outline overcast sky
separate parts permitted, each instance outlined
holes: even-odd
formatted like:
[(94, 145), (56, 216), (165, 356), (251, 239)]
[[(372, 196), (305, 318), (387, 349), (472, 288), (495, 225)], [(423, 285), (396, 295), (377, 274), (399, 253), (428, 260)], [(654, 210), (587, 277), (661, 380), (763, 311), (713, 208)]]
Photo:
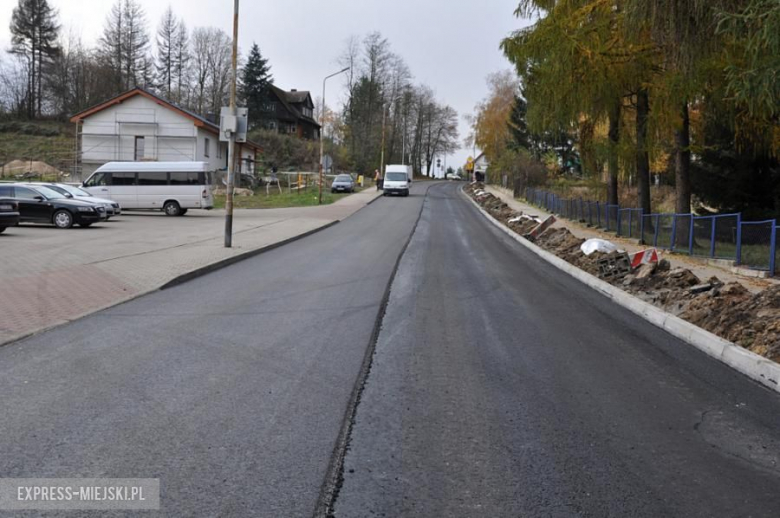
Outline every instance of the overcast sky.
[[(321, 96), (322, 77), (337, 70), (336, 60), (349, 36), (379, 31), (390, 41), (393, 51), (405, 58), (417, 82), (426, 83), (435, 90), (439, 99), (455, 108), (461, 117), (461, 141), (468, 129), (462, 119), (486, 93), (485, 75), (511, 67), (498, 49), (500, 39), (527, 23), (512, 16), (518, 0), (257, 0), (243, 0), (240, 13), (239, 44), (245, 53), (254, 41), (259, 44), (262, 54), (270, 60), (275, 83), (285, 89), (311, 90), (313, 98)], [(141, 0), (152, 35), (167, 5), (171, 6), (176, 15), (183, 18), (190, 29), (197, 26), (216, 26), (231, 34), (233, 0)], [(75, 30), (87, 44), (95, 44), (113, 0), (48, 0), (58, 10), (64, 31)], [(10, 43), (9, 24), (12, 10), (19, 0), (0, 0), (0, 44), (5, 51)], [(327, 99), (329, 105), (343, 97), (341, 81), (329, 80)], [(464, 149), (448, 159), (448, 164), (458, 167), (472, 151)]]

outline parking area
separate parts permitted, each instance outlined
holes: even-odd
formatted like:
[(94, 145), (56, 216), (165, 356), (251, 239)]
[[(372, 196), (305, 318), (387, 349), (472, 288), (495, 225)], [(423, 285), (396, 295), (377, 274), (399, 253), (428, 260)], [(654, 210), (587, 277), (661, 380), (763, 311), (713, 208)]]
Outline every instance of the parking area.
[(223, 248), (224, 211), (190, 210), (186, 216), (170, 217), (158, 212), (127, 212), (108, 221), (85, 228), (58, 229), (51, 226), (27, 224), (9, 228), (0, 236), (0, 334), (0, 344), (39, 330), (68, 321), (153, 290), (182, 275), (228, 258), (250, 252), (319, 228), (349, 216), (375, 198), (376, 192), (366, 191), (344, 198), (330, 206), (258, 210), (239, 210), (235, 211), (233, 248)]

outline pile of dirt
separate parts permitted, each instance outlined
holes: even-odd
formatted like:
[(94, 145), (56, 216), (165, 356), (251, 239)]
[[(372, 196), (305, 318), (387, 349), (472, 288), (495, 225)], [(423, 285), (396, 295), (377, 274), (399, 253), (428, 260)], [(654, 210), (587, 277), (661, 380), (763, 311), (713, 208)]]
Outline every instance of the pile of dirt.
[(703, 294), (692, 301), (680, 316), (686, 320), (713, 333), (774, 361), (780, 361), (780, 285), (770, 287), (753, 295), (739, 283), (729, 283)]
[[(725, 284), (716, 277), (703, 281), (686, 268), (671, 268), (668, 260), (662, 260), (657, 264), (645, 264), (622, 277), (606, 280), (613, 285), (717, 335), (769, 359), (780, 362), (780, 285), (768, 288), (757, 294), (752, 294), (741, 284), (734, 282)], [(622, 252), (603, 253), (599, 251), (587, 256), (580, 249), (584, 240), (576, 237), (566, 228), (549, 228), (535, 239), (535, 244), (596, 277), (599, 273), (599, 261)], [(538, 219), (514, 210), (495, 196), (485, 192), (483, 184), (472, 184), (463, 189), (493, 216), (519, 235), (524, 236), (539, 224)]]
[(27, 173), (33, 173), (37, 175), (60, 175), (63, 173), (51, 165), (38, 161), (31, 161), (14, 160), (3, 165), (2, 168), (4, 175), (8, 176)]

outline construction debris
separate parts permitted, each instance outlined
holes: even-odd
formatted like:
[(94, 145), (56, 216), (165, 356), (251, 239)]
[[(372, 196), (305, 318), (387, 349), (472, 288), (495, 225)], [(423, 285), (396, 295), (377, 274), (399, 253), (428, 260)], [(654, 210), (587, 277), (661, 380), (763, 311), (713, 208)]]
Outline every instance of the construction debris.
[(686, 268), (672, 268), (668, 260), (662, 259), (656, 249), (648, 249), (631, 256), (615, 250), (609, 252), (598, 246), (588, 255), (584, 252), (586, 240), (577, 238), (566, 228), (551, 227), (535, 232), (540, 225), (539, 218), (513, 210), (498, 198), (485, 191), (482, 184), (468, 186), (465, 191), (496, 219), (521, 236), (534, 235), (533, 240), (537, 245), (572, 264), (646, 301), (771, 360), (780, 361), (780, 286), (774, 286), (754, 295), (737, 282), (725, 284), (715, 276), (704, 282)]
[(609, 253), (617, 251), (617, 246), (611, 242), (603, 239), (593, 238), (587, 240), (581, 245), (581, 249), (584, 254), (588, 256), (595, 252)]

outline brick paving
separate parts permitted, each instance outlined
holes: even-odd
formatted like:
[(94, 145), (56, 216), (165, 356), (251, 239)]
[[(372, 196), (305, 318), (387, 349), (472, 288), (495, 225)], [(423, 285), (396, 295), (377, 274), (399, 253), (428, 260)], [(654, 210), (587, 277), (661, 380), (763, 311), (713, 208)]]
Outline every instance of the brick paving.
[(8, 229), (0, 238), (0, 344), (72, 320), (154, 290), (182, 275), (202, 267), (306, 233), (347, 217), (363, 207), (378, 195), (374, 190), (366, 190), (323, 207), (251, 210), (236, 210), (234, 217), (233, 249), (223, 248), (224, 211), (192, 211), (182, 218), (170, 218), (158, 213), (129, 213), (107, 223), (87, 229), (76, 228), (65, 231), (50, 227), (27, 225)]

